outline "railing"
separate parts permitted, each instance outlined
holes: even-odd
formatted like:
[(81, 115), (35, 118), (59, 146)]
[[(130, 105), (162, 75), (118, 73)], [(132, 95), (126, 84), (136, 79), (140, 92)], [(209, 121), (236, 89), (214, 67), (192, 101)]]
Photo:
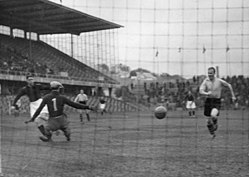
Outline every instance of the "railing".
[[(47, 74), (34, 73), (33, 72), (34, 76), (39, 77), (54, 78), (60, 79), (73, 80), (77, 80), (81, 81), (83, 79), (79, 77), (64, 77), (59, 75)], [(3, 74), (11, 75), (26, 76), (29, 72), (18, 71), (8, 70), (4, 70), (0, 69), (0, 73)], [(88, 78), (84, 79), (84, 81), (92, 81), (96, 82), (97, 81), (92, 79), (86, 79)], [(103, 83), (105, 82), (101, 81), (98, 80), (97, 82), (102, 83)]]
[[(67, 83), (71, 85), (71, 83), (74, 81), (79, 82), (92, 83), (88, 85), (91, 86), (113, 86), (117, 84), (113, 83), (107, 83), (104, 81), (95, 79), (91, 79), (85, 78), (83, 79), (79, 77), (64, 77), (59, 75), (47, 74), (34, 73), (34, 75), (35, 77), (44, 78), (58, 79), (63, 80)], [(27, 72), (20, 71), (8, 70), (0, 69), (0, 74), (4, 75), (4, 77), (5, 79), (14, 80), (13, 77), (14, 76), (23, 76), (23, 77), (27, 75), (29, 73)]]

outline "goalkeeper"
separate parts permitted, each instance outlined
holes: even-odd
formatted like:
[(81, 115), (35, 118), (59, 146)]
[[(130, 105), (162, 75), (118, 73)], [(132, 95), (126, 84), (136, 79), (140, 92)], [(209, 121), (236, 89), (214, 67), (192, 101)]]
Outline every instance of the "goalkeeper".
[(62, 130), (68, 142), (69, 140), (70, 142), (70, 136), (71, 134), (69, 126), (69, 122), (65, 113), (64, 112), (64, 105), (68, 105), (77, 109), (87, 109), (94, 110), (88, 106), (77, 103), (70, 100), (61, 94), (64, 88), (61, 83), (56, 81), (52, 81), (50, 84), (51, 89), (52, 89), (51, 93), (48, 94), (44, 96), (43, 100), (39, 107), (36, 111), (31, 119), (25, 122), (26, 123), (33, 122), (40, 113), (42, 111), (43, 107), (47, 105), (49, 114), (49, 117), (47, 126), (45, 126), (45, 130), (43, 134), (44, 136), (40, 137), (41, 140), (45, 142), (51, 141), (52, 136), (52, 132), (58, 130)]

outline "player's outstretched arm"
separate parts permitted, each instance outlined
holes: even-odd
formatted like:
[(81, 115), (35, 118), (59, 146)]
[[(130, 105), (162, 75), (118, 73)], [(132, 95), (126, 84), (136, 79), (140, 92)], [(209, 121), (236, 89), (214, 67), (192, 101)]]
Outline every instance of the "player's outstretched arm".
[(39, 90), (51, 90), (51, 87), (48, 85), (43, 84), (39, 83), (35, 84), (39, 87)]
[(25, 89), (21, 88), (23, 89), (19, 90), (19, 91), (13, 102), (12, 107), (12, 109), (17, 109), (18, 108), (17, 104), (16, 104), (19, 99), (26, 94)]
[(64, 100), (65, 104), (66, 104), (77, 109), (86, 109), (93, 110), (95, 109), (86, 105), (81, 104), (76, 102), (74, 102), (65, 97), (64, 96)]
[(78, 102), (79, 98), (79, 96), (78, 94), (74, 100), (74, 102)]
[(228, 87), (230, 91), (232, 96), (232, 100), (235, 101), (236, 99), (233, 89), (231, 85), (232, 84), (230, 84), (227, 82), (221, 79), (222, 84), (227, 87)]

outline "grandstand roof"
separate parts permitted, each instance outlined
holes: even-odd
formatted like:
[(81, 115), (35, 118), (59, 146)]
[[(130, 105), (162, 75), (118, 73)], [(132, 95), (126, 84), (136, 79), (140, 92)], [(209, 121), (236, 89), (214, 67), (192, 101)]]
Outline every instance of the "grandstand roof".
[(69, 33), (78, 35), (82, 32), (88, 32), (102, 30), (118, 28), (122, 27), (122, 26), (99, 18), (92, 16), (70, 8), (52, 2), (47, 0), (0, 0), (0, 24), (14, 28), (21, 29), (28, 32), (34, 32), (40, 34), (54, 34)]

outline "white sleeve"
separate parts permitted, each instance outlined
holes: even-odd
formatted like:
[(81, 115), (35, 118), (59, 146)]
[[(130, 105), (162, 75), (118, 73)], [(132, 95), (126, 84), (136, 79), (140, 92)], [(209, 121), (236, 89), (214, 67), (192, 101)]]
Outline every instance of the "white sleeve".
[(202, 94), (206, 94), (205, 90), (206, 92), (206, 78), (202, 83), (199, 89), (199, 93)]
[(219, 80), (222, 84), (224, 86), (229, 87), (231, 85), (229, 83), (222, 79), (219, 79)]
[(77, 95), (74, 101), (74, 102), (78, 102), (79, 96), (80, 95)]
[(220, 82), (221, 82), (223, 86), (225, 86), (229, 88), (232, 95), (232, 97), (236, 98), (235, 97), (235, 95), (232, 87), (231, 84), (230, 84), (227, 82), (221, 79), (220, 78)]

